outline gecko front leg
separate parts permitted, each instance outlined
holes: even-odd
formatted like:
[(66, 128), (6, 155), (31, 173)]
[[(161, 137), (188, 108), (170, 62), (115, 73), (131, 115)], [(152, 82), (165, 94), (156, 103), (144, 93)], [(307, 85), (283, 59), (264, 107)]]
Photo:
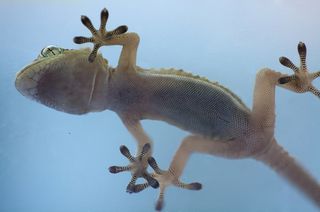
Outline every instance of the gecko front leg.
[(141, 151), (136, 157), (133, 157), (127, 147), (123, 145), (120, 147), (120, 151), (130, 162), (131, 163), (127, 166), (113, 166), (109, 167), (109, 171), (114, 174), (117, 173), (125, 171), (130, 171), (132, 176), (132, 177), (126, 189), (128, 193), (130, 193), (137, 192), (136, 185), (135, 185), (137, 178), (142, 177), (147, 180), (148, 184), (149, 186), (150, 184), (153, 188), (157, 188), (159, 187), (159, 183), (146, 171), (147, 167), (146, 156), (150, 150), (151, 147), (149, 143), (146, 143), (143, 147)]
[(311, 92), (312, 93), (320, 98), (320, 91), (312, 85), (312, 81), (320, 76), (320, 71), (312, 72), (314, 73), (309, 73), (306, 63), (307, 48), (303, 42), (299, 42), (298, 46), (297, 47), (300, 58), (300, 67), (295, 66), (288, 58), (284, 57), (280, 57), (279, 60), (281, 64), (293, 70), (294, 74), (293, 75), (281, 77), (278, 82), (279, 82), (279, 86), (280, 86), (293, 91), (299, 93)]
[(109, 13), (105, 7), (101, 12), (101, 22), (99, 30), (96, 30), (93, 26), (91, 20), (86, 16), (81, 16), (81, 21), (83, 25), (87, 27), (92, 34), (92, 37), (89, 38), (81, 36), (77, 36), (73, 39), (75, 43), (79, 44), (86, 43), (91, 42), (89, 43), (94, 43), (94, 47), (91, 53), (88, 58), (89, 62), (93, 62), (97, 54), (98, 49), (102, 46), (115, 45), (119, 45), (123, 46), (118, 62), (117, 71), (126, 71), (130, 70), (135, 69), (136, 63), (136, 58), (137, 48), (140, 40), (138, 34), (132, 32), (127, 34), (128, 27), (124, 25), (119, 26), (115, 30), (109, 31), (106, 30), (106, 23), (108, 19)]
[(151, 140), (148, 136), (144, 131), (139, 121), (124, 117), (120, 116), (124, 124), (128, 130), (133, 136), (136, 140), (138, 144), (137, 156), (133, 157), (126, 146), (121, 146), (120, 151), (123, 155), (129, 159), (130, 163), (129, 165), (125, 167), (111, 166), (108, 170), (112, 173), (118, 173), (124, 171), (131, 171), (132, 178), (127, 187), (127, 193), (134, 193), (138, 192), (135, 184), (137, 179), (137, 178), (141, 177), (145, 179), (150, 186), (158, 189), (159, 185), (158, 181), (153, 178), (147, 171), (148, 164), (147, 159), (152, 155), (151, 146)]

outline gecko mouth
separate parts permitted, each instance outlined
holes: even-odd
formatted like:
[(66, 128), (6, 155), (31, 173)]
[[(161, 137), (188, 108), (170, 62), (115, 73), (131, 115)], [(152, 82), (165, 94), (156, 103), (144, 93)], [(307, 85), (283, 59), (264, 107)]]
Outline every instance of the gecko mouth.
[(19, 72), (17, 74), (15, 82), (15, 86), (18, 91), (23, 95), (34, 100), (37, 100), (37, 86), (40, 80), (44, 75), (46, 73), (50, 70), (51, 63), (58, 57), (62, 55), (65, 51), (69, 50), (57, 47), (51, 45), (44, 48), (40, 51), (40, 53), (36, 59), (29, 65), (25, 67)]
[(47, 47), (41, 51), (37, 59), (35, 59), (32, 63), (21, 70), (17, 75), (15, 83), (16, 89), (23, 95), (30, 99), (57, 110), (73, 114), (79, 114), (88, 113), (94, 91), (96, 78), (98, 71), (105, 71), (107, 64), (106, 60), (99, 54), (94, 62), (90, 63), (88, 61), (88, 55), (91, 49), (69, 50), (58, 48)]

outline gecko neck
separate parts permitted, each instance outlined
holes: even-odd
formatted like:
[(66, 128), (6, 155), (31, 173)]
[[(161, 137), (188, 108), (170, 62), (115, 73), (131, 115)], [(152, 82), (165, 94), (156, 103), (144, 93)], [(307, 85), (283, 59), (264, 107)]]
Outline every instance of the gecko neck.
[(112, 103), (112, 99), (110, 96), (112, 89), (110, 89), (110, 81), (113, 74), (115, 70), (115, 68), (108, 66), (106, 68), (97, 72), (93, 86), (92, 98), (89, 106), (90, 108), (90, 112), (96, 112), (103, 111), (110, 108), (110, 106)]

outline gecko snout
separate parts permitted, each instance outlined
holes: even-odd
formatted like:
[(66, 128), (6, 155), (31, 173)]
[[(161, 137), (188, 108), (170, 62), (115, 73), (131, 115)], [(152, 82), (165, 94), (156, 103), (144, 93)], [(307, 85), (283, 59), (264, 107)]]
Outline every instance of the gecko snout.
[(37, 97), (37, 86), (39, 81), (46, 72), (44, 65), (47, 60), (49, 57), (58, 55), (64, 52), (66, 50), (52, 45), (49, 45), (41, 50), (40, 53), (36, 59), (29, 65), (24, 68), (19, 72), (17, 74), (15, 82), (15, 86), (20, 93), (27, 97), (32, 99), (36, 99)]
[(70, 50), (52, 46), (47, 47), (42, 49), (37, 59), (17, 74), (15, 85), (18, 91), (25, 96), (57, 110), (73, 114), (81, 114), (89, 112), (92, 108), (92, 99), (98, 72), (105, 69), (105, 62), (100, 54), (95, 62), (91, 63), (88, 62), (87, 57), (90, 52), (90, 49)]

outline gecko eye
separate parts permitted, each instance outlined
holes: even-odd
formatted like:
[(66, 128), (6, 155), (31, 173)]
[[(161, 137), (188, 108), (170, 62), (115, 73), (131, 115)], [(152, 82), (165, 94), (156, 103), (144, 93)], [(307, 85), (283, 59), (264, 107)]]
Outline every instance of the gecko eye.
[(62, 53), (66, 50), (65, 49), (51, 45), (48, 46), (42, 49), (38, 57), (40, 58), (41, 57), (48, 57), (61, 54)]

